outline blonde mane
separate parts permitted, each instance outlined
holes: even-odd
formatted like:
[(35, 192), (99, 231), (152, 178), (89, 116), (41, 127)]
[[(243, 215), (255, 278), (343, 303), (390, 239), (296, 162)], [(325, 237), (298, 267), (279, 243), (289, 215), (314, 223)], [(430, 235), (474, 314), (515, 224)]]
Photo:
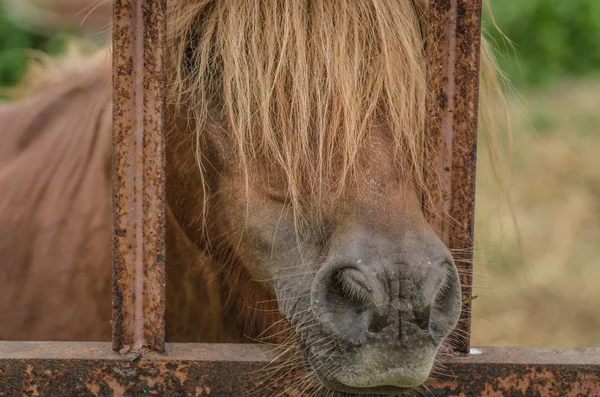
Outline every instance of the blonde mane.
[[(252, 1), (238, 0), (169, 1), (169, 46), (170, 50), (169, 101), (180, 115), (193, 119), (198, 143), (202, 140), (213, 109), (218, 109), (225, 128), (236, 144), (231, 153), (236, 155), (241, 171), (264, 163), (281, 171), (287, 186), (287, 198), (298, 214), (314, 198), (323, 206), (321, 199), (325, 193), (330, 204), (339, 199), (360, 168), (360, 154), (369, 130), (374, 123), (385, 123), (391, 132), (396, 160), (414, 180), (418, 186), (423, 187), (424, 135), (425, 100), (427, 93), (423, 30), (423, 20), (428, 2), (423, 0), (314, 1), (302, 0)], [(492, 54), (484, 42), (482, 90), (498, 93)], [(482, 111), (494, 120), (495, 114)]]
[(169, 2), (169, 45), (172, 49), (169, 82), (169, 100), (181, 114), (194, 119), (197, 138), (201, 141), (213, 106), (221, 110), (226, 129), (235, 143), (234, 153), (243, 171), (262, 163), (282, 171), (287, 187), (287, 198), (297, 211), (312, 198), (320, 199), (325, 193), (331, 202), (340, 197), (359, 168), (359, 155), (370, 128), (376, 122), (387, 123), (392, 133), (397, 162), (412, 165), (412, 173), (419, 183), (422, 179), (423, 139), (426, 87), (426, 67), (419, 19), (423, 8), (408, 0), (404, 6), (396, 0), (334, 1), (281, 0), (265, 2), (232, 0)]

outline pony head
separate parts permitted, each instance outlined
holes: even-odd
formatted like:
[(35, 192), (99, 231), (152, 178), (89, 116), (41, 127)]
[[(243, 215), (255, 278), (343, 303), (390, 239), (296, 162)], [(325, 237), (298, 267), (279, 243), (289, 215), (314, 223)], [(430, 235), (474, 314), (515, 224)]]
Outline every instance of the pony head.
[[(195, 144), (197, 167), (179, 182), (193, 186), (197, 195), (178, 203), (196, 209), (194, 216), (202, 222), (203, 248), (226, 266), (242, 269), (275, 297), (282, 317), (292, 328), (292, 343), (299, 348), (310, 372), (323, 385), (333, 390), (363, 393), (393, 393), (421, 385), (429, 375), (440, 345), (457, 324), (461, 308), (461, 287), (452, 256), (427, 223), (422, 212), (423, 183), (426, 74), (422, 20), (427, 6), (424, 0), (309, 1), (303, 0), (247, 1), (243, 0), (174, 0), (169, 2), (169, 100), (174, 121), (171, 132), (184, 148)], [(230, 296), (235, 297), (236, 281), (231, 277)]]

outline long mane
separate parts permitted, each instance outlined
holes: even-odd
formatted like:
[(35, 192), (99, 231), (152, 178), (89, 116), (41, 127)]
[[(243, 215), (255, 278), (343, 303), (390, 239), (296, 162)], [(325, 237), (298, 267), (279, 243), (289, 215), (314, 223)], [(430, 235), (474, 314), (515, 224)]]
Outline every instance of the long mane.
[[(194, 119), (196, 137), (200, 143), (213, 109), (217, 109), (226, 129), (236, 143), (232, 151), (237, 158), (241, 171), (266, 162), (282, 172), (287, 185), (287, 197), (297, 212), (307, 208), (305, 204), (326, 194), (332, 204), (341, 196), (360, 168), (360, 153), (372, 123), (386, 123), (392, 135), (396, 161), (404, 166), (417, 184), (423, 187), (424, 135), (425, 100), (427, 94), (423, 31), (427, 0), (312, 1), (306, 0), (251, 1), (239, 0), (169, 1), (169, 43), (170, 53), (169, 100), (180, 114)], [(493, 55), (488, 51), (483, 51), (482, 71), (487, 72), (481, 86), (487, 92), (498, 92), (495, 80)]]
[(361, 148), (373, 123), (382, 122), (390, 126), (397, 160), (411, 166), (416, 181), (422, 180), (424, 106), (426, 93), (424, 48), (421, 30), (423, 7), (410, 0), (329, 1), (283, 0), (265, 2), (232, 0), (210, 1), (170, 1), (169, 18), (169, 46), (172, 50), (169, 81), (171, 101), (182, 115), (194, 118), (197, 138), (201, 140), (212, 109), (217, 107), (235, 144), (233, 150), (242, 170), (265, 163), (282, 172), (287, 185), (287, 198), (298, 211), (311, 199), (326, 194), (332, 202), (341, 195), (359, 168)]

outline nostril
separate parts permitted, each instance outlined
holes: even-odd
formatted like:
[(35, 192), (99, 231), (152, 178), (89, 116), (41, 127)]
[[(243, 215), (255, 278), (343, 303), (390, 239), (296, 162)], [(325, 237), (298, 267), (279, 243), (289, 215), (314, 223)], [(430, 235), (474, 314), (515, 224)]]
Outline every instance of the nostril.
[(380, 316), (373, 316), (373, 317), (370, 322), (368, 330), (371, 333), (379, 333), (383, 331), (383, 329), (389, 325), (389, 322), (387, 318)]
[(331, 330), (335, 335), (352, 344), (359, 345), (364, 342), (372, 315), (371, 303), (371, 290), (364, 275), (355, 268), (347, 267), (342, 267), (331, 272), (325, 279), (323, 294), (321, 299), (313, 301), (313, 309), (317, 310), (321, 323)]
[(446, 276), (438, 289), (431, 308), (431, 312), (429, 324), (429, 330), (434, 339), (440, 340), (446, 337), (456, 325), (461, 311), (461, 289), (457, 271), (452, 262), (445, 262), (447, 271)]
[(346, 267), (337, 271), (333, 274), (330, 290), (341, 299), (341, 303), (352, 304), (361, 307), (369, 302), (373, 290), (367, 285), (367, 281), (365, 277), (361, 272), (354, 268)]
[(415, 318), (412, 322), (420, 329), (425, 331), (429, 331), (430, 325), (430, 312), (429, 307), (426, 311), (415, 312)]
[(313, 310), (320, 320), (321, 325), (343, 340), (354, 345), (361, 345), (370, 334), (380, 332), (387, 326), (387, 317), (389, 302), (388, 293), (380, 278), (382, 273), (371, 267), (358, 268), (346, 265), (324, 268), (317, 276), (313, 285), (311, 304)]

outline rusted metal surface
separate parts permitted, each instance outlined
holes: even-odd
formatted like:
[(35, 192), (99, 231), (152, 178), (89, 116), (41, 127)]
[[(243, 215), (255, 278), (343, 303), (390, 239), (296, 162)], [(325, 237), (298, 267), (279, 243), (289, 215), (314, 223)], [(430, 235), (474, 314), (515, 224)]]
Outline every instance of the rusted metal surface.
[(120, 351), (164, 350), (165, 274), (165, 156), (164, 146), (165, 116), (165, 40), (166, 0), (115, 0), (114, 4), (113, 24), (114, 144), (113, 169), (113, 349)]
[[(112, 351), (110, 343), (62, 343), (0, 342), (0, 396), (30, 395), (59, 397), (64, 396), (232, 396), (299, 395), (292, 381), (301, 369), (290, 372), (271, 372), (277, 366), (271, 363), (276, 356), (270, 347), (259, 345), (187, 344), (167, 344), (167, 355), (152, 353), (140, 357), (135, 354), (121, 355)], [(440, 396), (600, 396), (600, 349), (540, 349), (518, 348), (481, 348), (477, 354), (449, 359), (439, 371), (438, 379), (429, 381), (423, 395)]]
[(460, 274), (464, 304), (460, 322), (454, 334), (454, 350), (465, 353), (470, 349), (470, 317), (472, 285), (472, 255), (475, 200), (475, 179), (477, 136), (478, 92), (481, 21), (481, 0), (431, 0), (429, 12), (429, 25), (427, 37), (428, 77), (429, 96), (426, 126), (428, 156), (426, 169), (430, 171), (427, 175), (427, 184), (432, 196), (424, 198), (424, 208), (428, 220), (446, 245), (451, 249)]

